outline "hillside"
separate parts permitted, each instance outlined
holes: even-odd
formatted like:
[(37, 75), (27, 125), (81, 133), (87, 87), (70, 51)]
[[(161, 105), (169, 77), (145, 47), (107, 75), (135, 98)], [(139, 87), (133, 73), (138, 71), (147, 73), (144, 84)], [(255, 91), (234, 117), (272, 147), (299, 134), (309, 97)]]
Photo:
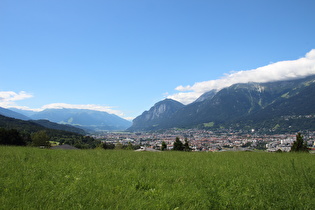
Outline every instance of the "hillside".
[(243, 119), (238, 122), (231, 123), (234, 128), (240, 125), (245, 126), (251, 125), (254, 129), (267, 131), (284, 132), (290, 131), (297, 132), (301, 130), (314, 130), (315, 122), (315, 112), (314, 108), (315, 104), (315, 83), (310, 83), (298, 89), (294, 89), (284, 94), (279, 98), (267, 107), (256, 112)]
[(77, 127), (72, 126), (70, 125), (54, 123), (47, 120), (30, 120), (30, 122), (33, 122), (47, 128), (52, 129), (66, 131), (76, 133), (83, 135), (87, 134), (86, 133), (84, 130)]

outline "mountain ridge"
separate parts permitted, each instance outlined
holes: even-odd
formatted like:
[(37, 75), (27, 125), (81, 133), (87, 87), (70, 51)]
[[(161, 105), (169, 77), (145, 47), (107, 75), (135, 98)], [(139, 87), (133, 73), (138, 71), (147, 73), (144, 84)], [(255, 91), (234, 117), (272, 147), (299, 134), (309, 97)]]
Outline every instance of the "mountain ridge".
[[(14, 111), (0, 107), (0, 115), (7, 118), (8, 120), (9, 121), (14, 122), (13, 120), (9, 120), (9, 118), (12, 119), (20, 120), (20, 123), (21, 124), (23, 124), (21, 121), (25, 121), (24, 125), (25, 124), (30, 123), (36, 124), (36, 125), (44, 127), (50, 129), (65, 131), (69, 132), (76, 133), (83, 135), (87, 134), (86, 133), (83, 129), (69, 125), (65, 125), (56, 123), (46, 120), (33, 120), (30, 118), (24, 115)], [(2, 118), (2, 120), (5, 120), (5, 118)], [(19, 121), (15, 121), (18, 123), (19, 123)]]
[[(33, 120), (24, 120), (8, 117), (1, 114), (0, 115), (0, 128), (9, 129), (14, 129), (21, 132), (26, 133), (30, 133), (28, 134), (42, 130), (46, 131), (54, 136), (71, 135), (80, 136), (83, 134), (79, 132), (75, 132), (68, 129), (59, 129), (64, 125), (55, 125), (57, 123), (48, 122), (47, 121), (45, 125), (37, 122)], [(59, 126), (59, 128), (53, 128), (50, 124), (54, 124), (54, 126)], [(78, 128), (74, 128), (75, 131)], [(82, 129), (81, 132), (85, 132)]]
[[(205, 93), (194, 102), (176, 110), (173, 114), (159, 120), (159, 124), (157, 124), (153, 127), (138, 127), (139, 129), (150, 130), (166, 129), (175, 127), (182, 128), (191, 128), (195, 127), (209, 129), (227, 128), (236, 129), (243, 129), (250, 126), (255, 127), (255, 125), (269, 124), (270, 127), (274, 126), (265, 121), (273, 119), (281, 124), (286, 122), (280, 122), (280, 117), (277, 113), (282, 113), (279, 107), (283, 109), (291, 110), (291, 112), (282, 112), (292, 114), (299, 113), (297, 110), (303, 110), (307, 106), (307, 111), (303, 114), (315, 114), (315, 100), (309, 100), (314, 97), (315, 89), (315, 75), (303, 78), (299, 78), (294, 80), (290, 80), (261, 83), (238, 83), (222, 89), (219, 91), (213, 90)], [(271, 114), (273, 112), (267, 109), (276, 110), (273, 117)], [(243, 128), (238, 125), (241, 121)], [(135, 119), (142, 119), (141, 115)], [(261, 121), (255, 122), (256, 118)], [(137, 122), (140, 126), (142, 122)], [(301, 105), (303, 100), (305, 104)], [(298, 126), (294, 129), (297, 130)], [(264, 117), (258, 117), (263, 115)]]
[[(55, 123), (64, 124), (78, 127), (87, 131), (108, 130), (124, 130), (131, 126), (131, 122), (124, 119), (114, 114), (110, 114), (106, 112), (86, 109), (75, 109), (63, 108), (61, 109), (46, 109), (42, 111), (36, 112), (25, 112), (24, 110), (19, 111), (22, 113), (29, 114), (27, 115), (30, 119), (37, 120), (48, 120)], [(20, 110), (15, 109), (14, 110), (18, 111)]]
[(0, 114), (4, 116), (6, 116), (12, 118), (23, 120), (31, 120), (31, 118), (30, 118), (25, 115), (21, 113), (19, 113), (15, 111), (8, 109), (7, 109), (0, 107)]

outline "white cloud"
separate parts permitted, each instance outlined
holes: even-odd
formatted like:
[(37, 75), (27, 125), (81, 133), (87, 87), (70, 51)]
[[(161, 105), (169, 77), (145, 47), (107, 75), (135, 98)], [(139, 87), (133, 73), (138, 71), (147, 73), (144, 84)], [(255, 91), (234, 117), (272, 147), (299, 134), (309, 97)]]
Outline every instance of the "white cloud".
[(75, 104), (57, 103), (51, 103), (53, 104), (48, 104), (41, 107), (40, 110), (49, 109), (60, 109), (64, 108), (73, 109), (83, 109), (101, 111), (106, 112), (108, 113), (117, 115), (121, 117), (124, 115), (121, 111), (117, 110), (114, 110), (113, 107), (107, 106), (98, 105), (92, 104), (85, 104), (87, 105), (81, 104)]
[(69, 109), (83, 109), (99, 111), (106, 112), (110, 114), (114, 114), (123, 118), (124, 113), (118, 110), (114, 110), (113, 107), (108, 106), (104, 106), (92, 104), (76, 104), (56, 103), (51, 103), (53, 104), (48, 104), (43, 106), (39, 108), (31, 108), (24, 106), (12, 105), (4, 106), (2, 107), (9, 108), (16, 108), (24, 110), (36, 111), (37, 112), (42, 111), (46, 109), (60, 109), (64, 108)]
[(15, 104), (15, 100), (16, 101), (22, 100), (33, 97), (33, 95), (28, 93), (24, 91), (21, 91), (18, 93), (11, 91), (0, 91), (0, 107), (8, 107), (17, 105)]
[(91, 110), (102, 111), (122, 117), (124, 116), (123, 112), (113, 109), (115, 107), (106, 106), (91, 104), (77, 104), (55, 103), (45, 105), (39, 108), (30, 108), (26, 106), (20, 106), (15, 102), (26, 99), (31, 98), (34, 96), (24, 91), (19, 91), (21, 92), (17, 93), (13, 91), (0, 91), (0, 107), (7, 108), (16, 108), (24, 110), (39, 111), (41, 111), (45, 109), (59, 109), (63, 108), (76, 109), (86, 109)]
[(179, 86), (174, 89), (181, 92), (176, 93), (167, 97), (181, 102), (185, 104), (191, 103), (204, 93), (211, 90), (215, 89), (219, 90), (237, 83), (260, 82), (266, 82), (286, 80), (297, 78), (300, 78), (315, 74), (315, 48), (309, 52), (303, 57), (296, 60), (286, 61), (282, 61), (274, 63), (261, 67), (254, 69), (235, 72), (226, 75), (220, 79), (201, 82), (198, 82), (191, 86)]

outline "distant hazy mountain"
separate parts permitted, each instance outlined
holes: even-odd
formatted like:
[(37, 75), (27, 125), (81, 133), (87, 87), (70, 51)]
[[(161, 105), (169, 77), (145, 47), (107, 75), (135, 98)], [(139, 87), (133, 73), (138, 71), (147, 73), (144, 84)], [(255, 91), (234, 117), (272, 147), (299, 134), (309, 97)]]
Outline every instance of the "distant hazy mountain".
[(91, 110), (81, 109), (48, 109), (38, 112), (29, 112), (29, 117), (34, 120), (48, 120), (57, 123), (62, 124), (66, 124), (80, 127), (81, 128), (93, 130), (124, 130), (131, 126), (131, 122), (121, 118), (116, 115), (105, 112)]
[[(59, 130), (71, 132), (76, 133), (83, 135), (85, 134), (85, 131), (82, 129), (69, 125), (63, 125), (56, 123), (51, 122), (47, 120), (31, 120), (31, 118), (19, 113), (8, 109), (2, 108), (0, 106), (0, 115), (2, 115), (4, 117), (2, 118), (3, 122), (1, 123), (5, 123), (5, 119), (9, 122), (15, 122), (12, 124), (16, 123), (22, 125), (24, 124), (28, 126), (30, 125), (34, 125), (41, 126), (46, 128)], [(15, 121), (12, 119), (16, 119), (21, 121)], [(19, 109), (14, 109), (17, 110)]]
[(31, 118), (29, 117), (37, 112), (29, 110), (25, 110), (14, 108), (9, 108), (9, 110), (11, 110), (15, 112), (19, 113), (28, 117), (29, 118)]
[[(310, 115), (315, 114), (315, 75), (310, 77), (288, 81), (283, 81), (264, 83), (256, 83), (236, 84), (218, 91), (211, 91), (204, 94), (194, 102), (178, 109), (174, 112), (161, 117), (158, 122), (153, 126), (146, 126), (146, 121), (144, 116), (149, 114), (145, 112), (134, 120), (131, 128), (135, 128), (139, 130), (148, 130), (178, 127), (188, 128), (195, 127), (211, 129), (225, 128), (234, 129), (247, 129), (252, 128), (268, 130), (280, 129), (285, 130), (293, 130), (304, 129), (315, 120), (315, 116), (305, 118), (302, 124), (301, 117), (296, 117), (296, 115)], [(292, 125), (288, 124), (289, 120)], [(152, 112), (151, 108), (148, 112)]]
[(127, 130), (147, 130), (154, 129), (154, 127), (159, 126), (159, 124), (163, 121), (168, 119), (176, 112), (180, 109), (184, 107), (185, 106), (181, 103), (171, 99), (166, 99), (157, 103), (148, 111), (143, 112), (142, 115), (139, 116), (133, 120), (133, 125)]
[(51, 136), (71, 136), (75, 135), (80, 136), (83, 134), (85, 134), (83, 130), (76, 128), (68, 128), (71, 126), (63, 125), (58, 125), (58, 124), (47, 121), (48, 122), (42, 122), (26, 120), (22, 120), (5, 116), (4, 115), (0, 115), (0, 128), (11, 129), (15, 129), (23, 133), (31, 133), (36, 132), (41, 130), (45, 130)]
[(0, 113), (1, 115), (17, 119), (26, 120), (30, 120), (30, 118), (20, 113), (7, 109), (0, 107)]

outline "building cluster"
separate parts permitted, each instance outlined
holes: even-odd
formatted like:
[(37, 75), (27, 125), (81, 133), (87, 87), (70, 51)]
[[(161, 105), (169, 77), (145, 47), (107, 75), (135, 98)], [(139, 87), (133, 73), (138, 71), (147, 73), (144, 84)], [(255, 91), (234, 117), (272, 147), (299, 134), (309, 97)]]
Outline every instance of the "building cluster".
[[(95, 138), (107, 143), (118, 144), (116, 143), (125, 144), (132, 144), (139, 145), (154, 149), (160, 149), (163, 141), (165, 142), (168, 150), (172, 150), (174, 142), (177, 136), (184, 144), (185, 138), (188, 142), (193, 151), (232, 151), (253, 150), (257, 149), (264, 150), (271, 152), (279, 151), (280, 150), (286, 152), (290, 151), (292, 145), (296, 138), (296, 134), (259, 135), (254, 132), (247, 134), (227, 132), (222, 132), (222, 133), (205, 130), (191, 129), (171, 129), (169, 130), (154, 132), (140, 132), (136, 133), (124, 132), (105, 132), (92, 136)], [(314, 147), (315, 132), (308, 132), (304, 134), (304, 140), (306, 140), (309, 147)]]

